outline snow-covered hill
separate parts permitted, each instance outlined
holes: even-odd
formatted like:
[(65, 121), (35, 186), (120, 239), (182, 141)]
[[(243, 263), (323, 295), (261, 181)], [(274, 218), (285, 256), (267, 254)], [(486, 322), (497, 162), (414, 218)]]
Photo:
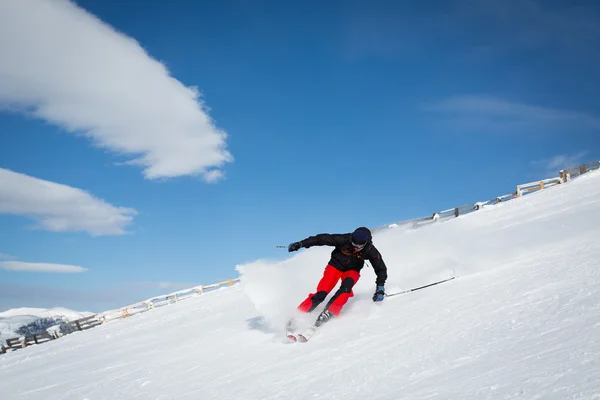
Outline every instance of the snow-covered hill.
[(282, 322), (318, 281), (329, 254), (329, 248), (302, 250), (283, 262), (259, 261), (238, 267), (243, 277), (240, 284), (52, 341), (0, 356), (1, 393), (3, 399), (151, 399), (155, 400), (218, 399), (452, 399), (600, 399), (600, 223), (600, 173), (594, 171), (570, 183), (452, 220), (416, 230), (391, 229), (377, 234), (374, 239), (389, 267), (388, 291), (413, 287), (456, 274), (457, 280), (373, 304), (374, 273), (366, 267), (343, 316), (326, 324), (307, 344), (282, 344)]
[(37, 308), (17, 308), (8, 310), (0, 313), (0, 342), (6, 345), (5, 340), (20, 336), (17, 332), (19, 328), (42, 318), (49, 318), (62, 319), (66, 321), (72, 321), (94, 314), (89, 312), (81, 312), (59, 307), (49, 309)]

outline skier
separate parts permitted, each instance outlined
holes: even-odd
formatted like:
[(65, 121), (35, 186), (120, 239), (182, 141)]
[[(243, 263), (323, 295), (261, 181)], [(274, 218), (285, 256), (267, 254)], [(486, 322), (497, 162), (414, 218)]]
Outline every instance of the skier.
[(324, 300), (341, 278), (341, 283), (340, 287), (328, 302), (325, 308), (318, 317), (314, 325), (319, 326), (334, 316), (338, 316), (349, 298), (354, 296), (352, 289), (360, 277), (360, 271), (364, 265), (364, 260), (370, 261), (376, 274), (376, 290), (373, 296), (373, 301), (383, 301), (385, 293), (384, 286), (387, 277), (387, 269), (380, 253), (373, 244), (371, 231), (365, 227), (359, 227), (353, 233), (341, 234), (320, 234), (312, 236), (298, 242), (291, 243), (288, 247), (288, 252), (293, 252), (303, 248), (309, 248), (313, 246), (334, 246), (329, 263), (325, 268), (323, 276), (317, 285), (316, 292), (310, 294), (296, 309), (301, 312), (311, 312)]

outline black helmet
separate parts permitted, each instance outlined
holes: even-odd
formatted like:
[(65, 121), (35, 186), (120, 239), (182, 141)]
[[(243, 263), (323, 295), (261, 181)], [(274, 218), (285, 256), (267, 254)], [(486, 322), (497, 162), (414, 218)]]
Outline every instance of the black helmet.
[(372, 238), (371, 232), (368, 228), (364, 227), (358, 227), (352, 234), (352, 243), (354, 247), (359, 248), (363, 248)]

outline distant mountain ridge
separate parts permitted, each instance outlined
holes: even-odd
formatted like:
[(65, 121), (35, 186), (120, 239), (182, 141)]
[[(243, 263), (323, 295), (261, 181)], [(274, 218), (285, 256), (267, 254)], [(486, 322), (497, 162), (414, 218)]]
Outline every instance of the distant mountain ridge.
[[(38, 327), (42, 332), (45, 326), (52, 320), (58, 321), (56, 323), (73, 321), (87, 316), (94, 315), (95, 313), (84, 311), (85, 312), (76, 311), (61, 307), (49, 308), (51, 309), (37, 308), (17, 308), (8, 310), (0, 313), (0, 341), (6, 346), (5, 340), (8, 339), (21, 336), (18, 331), (31, 323), (30, 329), (35, 329)], [(33, 323), (39, 321), (38, 325)]]

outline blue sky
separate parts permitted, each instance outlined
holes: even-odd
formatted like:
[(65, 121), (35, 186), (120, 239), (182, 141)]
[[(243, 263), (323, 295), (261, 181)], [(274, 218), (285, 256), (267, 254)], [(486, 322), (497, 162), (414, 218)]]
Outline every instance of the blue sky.
[(600, 83), (599, 76), (600, 8), (595, 2), (512, 0), (507, 1), (381, 2), (209, 2), (81, 1), (77, 2), (32, 0), (1, 3), (0, 7), (0, 43), (0, 291), (0, 308), (61, 306), (79, 310), (102, 311), (198, 284), (208, 284), (235, 277), (235, 266), (261, 258), (284, 259), (289, 253), (275, 248), (320, 232), (348, 232), (361, 225), (376, 227), (508, 193), (518, 184), (558, 175), (557, 170), (600, 158)]

